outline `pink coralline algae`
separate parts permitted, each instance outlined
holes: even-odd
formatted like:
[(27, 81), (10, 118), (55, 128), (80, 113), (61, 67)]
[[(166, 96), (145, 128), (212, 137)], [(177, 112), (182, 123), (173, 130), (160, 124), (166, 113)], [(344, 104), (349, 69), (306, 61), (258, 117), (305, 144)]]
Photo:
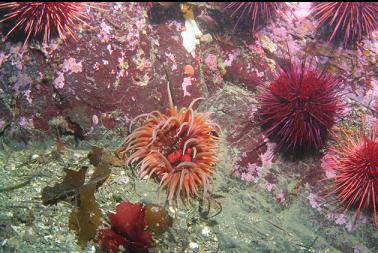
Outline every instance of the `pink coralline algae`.
[(213, 54), (209, 54), (205, 60), (206, 65), (213, 71), (216, 71), (218, 69), (217, 64), (217, 56)]
[(185, 77), (182, 84), (182, 88), (184, 92), (184, 95), (182, 96), (190, 96), (191, 94), (187, 91), (187, 87), (192, 85), (192, 82), (191, 82), (193, 78), (189, 76), (190, 77)]
[(0, 68), (3, 62), (5, 62), (5, 61), (7, 57), (8, 56), (4, 55), (6, 54), (0, 51)]
[(58, 76), (57, 77), (54, 81), (53, 84), (54, 82), (54, 87), (58, 89), (62, 89), (64, 87), (65, 83), (64, 73), (62, 72), (58, 72)]
[(249, 162), (244, 166), (246, 159), (248, 159), (246, 152), (242, 153), (240, 157), (235, 161), (233, 168), (232, 175), (237, 178), (238, 178), (242, 181), (249, 183), (253, 182), (256, 183), (261, 179), (264, 184), (265, 189), (270, 192), (271, 192), (275, 185), (270, 183), (266, 181), (263, 177), (266, 171), (270, 169), (272, 165), (272, 161), (274, 157), (274, 150), (276, 145), (273, 143), (267, 142), (267, 139), (265, 138), (267, 145), (267, 150), (263, 153), (259, 155), (259, 160), (261, 161), (261, 165), (255, 162)]
[(227, 59), (224, 62), (225, 66), (232, 66), (232, 63), (239, 57), (240, 53), (240, 51), (236, 50), (232, 52), (227, 55)]
[(254, 162), (253, 164), (249, 163), (248, 164), (246, 168), (242, 167), (238, 164), (237, 163), (234, 165), (233, 176), (234, 176), (241, 179), (243, 181), (248, 182), (248, 183), (257, 181), (258, 177), (258, 173), (261, 168), (262, 167), (258, 167)]
[(17, 78), (17, 80), (13, 87), (13, 89), (17, 92), (24, 90), (32, 83), (32, 79), (27, 74), (21, 73), (20, 73)]
[(335, 176), (335, 168), (337, 165), (334, 159), (335, 152), (328, 151), (324, 156), (321, 161), (321, 167), (325, 173), (327, 178), (331, 178)]
[(267, 183), (265, 187), (268, 192), (271, 192), (273, 189), (275, 185), (270, 183)]
[(130, 250), (130, 252), (147, 252), (153, 245), (152, 237), (150, 233), (145, 231), (145, 215), (143, 205), (140, 203), (133, 204), (129, 202), (122, 202), (116, 208), (116, 214), (110, 213), (109, 212), (108, 217), (110, 221), (111, 228), (100, 230), (98, 237), (98, 243), (105, 252), (114, 252)]
[(19, 125), (24, 128), (27, 129), (33, 129), (34, 127), (33, 120), (32, 118), (20, 117), (19, 120)]
[(348, 232), (351, 232), (353, 229), (353, 224), (347, 220), (347, 216), (345, 214), (341, 213), (342, 214), (332, 213), (328, 213), (327, 217), (330, 221), (334, 221), (336, 225), (344, 225)]
[(68, 59), (64, 59), (62, 71), (57, 72), (57, 76), (55, 80), (53, 82), (55, 88), (60, 89), (64, 88), (65, 84), (65, 78), (64, 73), (68, 74), (77, 73), (81, 73), (83, 70), (82, 62), (76, 62), (76, 60), (72, 57)]
[(71, 57), (72, 58), (66, 59), (64, 60), (63, 65), (63, 72), (70, 72), (67, 74), (78, 73), (82, 72), (82, 62), (76, 62), (76, 60), (75, 59)]
[(316, 209), (319, 213), (322, 213), (323, 211), (323, 205), (321, 204), (320, 197), (313, 193), (310, 193), (308, 197), (306, 198), (308, 199), (310, 204), (312, 208)]
[(101, 28), (100, 32), (97, 35), (97, 36), (101, 42), (109, 42), (111, 36), (110, 36), (112, 28), (109, 26), (103, 21), (100, 26)]

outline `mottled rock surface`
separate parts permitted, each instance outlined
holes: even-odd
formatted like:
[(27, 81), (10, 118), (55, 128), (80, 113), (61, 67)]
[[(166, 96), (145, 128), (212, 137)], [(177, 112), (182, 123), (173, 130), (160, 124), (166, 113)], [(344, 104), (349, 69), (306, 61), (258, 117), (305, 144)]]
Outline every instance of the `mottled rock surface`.
[[(346, 116), (336, 124), (354, 128), (360, 125), (362, 113), (366, 114), (368, 126), (376, 122), (378, 103), (378, 87), (376, 62), (378, 49), (376, 31), (371, 40), (366, 39), (355, 49), (344, 49), (316, 40), (314, 34), (316, 21), (305, 15), (306, 3), (290, 4), (289, 11), (253, 35), (240, 31), (233, 32), (233, 24), (212, 4), (193, 4), (195, 19), (204, 35), (192, 53), (184, 48), (181, 34), (185, 29), (185, 20), (179, 8), (173, 8), (170, 16), (149, 18), (147, 5), (132, 3), (109, 3), (104, 11), (89, 9), (89, 24), (76, 27), (77, 41), (70, 39), (65, 43), (55, 38), (47, 45), (32, 41), (24, 54), (18, 54), (23, 43), (8, 41), (0, 44), (0, 204), (1, 222), (0, 227), (10, 232), (0, 234), (0, 251), (39, 252), (53, 250), (80, 251), (74, 235), (68, 231), (69, 205), (61, 203), (53, 207), (43, 207), (40, 197), (40, 190), (62, 176), (64, 166), (81, 164), (93, 143), (114, 150), (128, 133), (127, 129), (131, 119), (142, 113), (166, 110), (168, 104), (167, 83), (169, 83), (174, 102), (178, 107), (188, 106), (194, 98), (205, 97), (195, 108), (200, 111), (212, 111), (211, 119), (221, 127), (223, 143), (220, 148), (215, 182), (211, 188), (212, 198), (201, 205), (197, 200), (192, 207), (169, 208), (170, 215), (174, 218), (172, 230), (159, 239), (156, 250), (162, 252), (378, 252), (378, 233), (369, 216), (364, 214), (353, 224), (353, 211), (343, 212), (324, 200), (320, 180), (325, 177), (320, 165), (324, 150), (315, 156), (296, 161), (281, 157), (273, 152), (275, 144), (267, 143), (254, 119), (260, 87), (272, 81), (277, 70), (276, 63), (287, 57), (287, 48), (294, 57), (307, 53), (321, 66), (326, 66), (328, 71), (342, 78), (346, 84)], [(95, 195), (104, 214), (114, 210), (118, 198), (157, 203), (157, 182), (136, 179), (129, 169), (113, 168), (112, 176)], [(69, 135), (61, 137), (65, 148), (62, 155), (56, 155), (56, 128), (67, 122), (75, 123), (84, 133), (81, 141)], [(183, 74), (186, 64), (194, 68), (194, 75)], [(93, 252), (96, 244), (90, 242), (86, 251)], [(24, 212), (28, 217), (19, 217)]]

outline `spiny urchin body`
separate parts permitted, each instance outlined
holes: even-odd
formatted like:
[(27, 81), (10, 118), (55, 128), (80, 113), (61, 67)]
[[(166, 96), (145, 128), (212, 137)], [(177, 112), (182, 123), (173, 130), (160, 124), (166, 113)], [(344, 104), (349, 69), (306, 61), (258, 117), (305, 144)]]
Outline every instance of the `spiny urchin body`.
[(160, 183), (160, 189), (167, 188), (169, 203), (174, 199), (180, 198), (184, 200), (199, 196), (201, 191), (206, 195), (210, 183), (215, 172), (215, 165), (217, 158), (218, 130), (219, 128), (208, 120), (209, 113), (199, 113), (192, 109), (193, 103), (200, 99), (194, 100), (188, 108), (183, 108), (179, 111), (173, 106), (172, 99), (170, 99), (170, 107), (167, 114), (155, 111), (137, 117), (146, 117), (144, 124), (135, 130), (126, 138), (124, 153), (126, 156), (126, 164), (131, 165), (137, 163), (140, 167), (139, 174), (141, 178), (155, 177)]
[(319, 20), (318, 29), (322, 33), (325, 31), (330, 31), (330, 34), (323, 34), (328, 36), (328, 41), (335, 41), (342, 40), (345, 47), (348, 45), (354, 45), (362, 40), (363, 36), (370, 34), (372, 31), (377, 29), (378, 9), (378, 3), (372, 2), (320, 2), (314, 4), (311, 11), (314, 17)]
[(278, 2), (229, 2), (231, 3), (226, 3), (224, 8), (231, 18), (236, 18), (236, 23), (235, 27), (244, 24), (251, 27), (251, 32), (255, 32), (259, 28), (264, 25), (266, 25), (268, 21), (272, 19), (277, 14), (279, 10), (285, 9), (284, 3)]
[(317, 150), (323, 146), (329, 131), (335, 122), (337, 115), (343, 107), (340, 94), (341, 86), (341, 82), (329, 74), (314, 67), (313, 67), (304, 60), (299, 63), (289, 62), (288, 65), (281, 69), (276, 78), (273, 82), (263, 88), (263, 92), (259, 97), (259, 107), (257, 115), (265, 135), (272, 141), (277, 143), (278, 149), (296, 154), (301, 154), (311, 151)]
[(347, 209), (352, 207), (356, 208), (355, 219), (360, 215), (361, 210), (370, 211), (373, 215), (375, 225), (378, 226), (378, 137), (378, 133), (377, 129), (373, 129), (370, 133), (366, 134), (363, 126), (360, 131), (349, 133), (344, 132), (337, 136), (338, 144), (330, 148), (333, 153), (333, 168), (335, 176), (328, 178), (334, 182), (327, 196), (336, 194), (336, 200)]
[(11, 21), (15, 22), (12, 28), (6, 35), (5, 39), (13, 32), (17, 30), (21, 30), (25, 33), (26, 37), (24, 45), (26, 44), (30, 36), (36, 36), (43, 35), (43, 41), (47, 43), (52, 32), (57, 32), (60, 38), (64, 40), (67, 38), (67, 34), (73, 36), (74, 36), (73, 29), (77, 23), (84, 23), (83, 19), (87, 17), (86, 16), (83, 11), (88, 4), (77, 2), (9, 2), (0, 4), (0, 9), (4, 10), (7, 12), (4, 17), (0, 22)]

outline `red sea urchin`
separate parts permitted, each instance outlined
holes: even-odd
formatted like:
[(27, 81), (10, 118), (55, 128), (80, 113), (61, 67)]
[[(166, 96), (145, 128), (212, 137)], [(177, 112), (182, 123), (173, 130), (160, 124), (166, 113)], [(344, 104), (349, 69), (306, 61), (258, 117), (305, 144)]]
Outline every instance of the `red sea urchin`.
[(336, 198), (340, 203), (340, 205), (344, 205), (346, 210), (352, 207), (356, 207), (355, 219), (359, 216), (361, 209), (373, 211), (374, 222), (377, 227), (378, 225), (378, 150), (378, 129), (373, 129), (370, 133), (366, 134), (363, 126), (361, 130), (348, 135), (344, 130), (341, 134), (336, 136), (339, 144), (335, 147), (331, 147), (331, 151), (335, 153), (332, 157), (334, 164), (332, 169), (336, 172), (334, 176), (327, 179), (333, 180), (333, 186), (329, 192), (328, 196), (336, 193)]
[(355, 44), (361, 41), (363, 36), (368, 34), (377, 28), (378, 8), (378, 3), (372, 2), (320, 2), (313, 5), (311, 12), (315, 18), (319, 19), (318, 30), (322, 28), (326, 31), (332, 32), (331, 35), (327, 34), (329, 41), (334, 41), (342, 38), (344, 46), (348, 44)]
[(271, 140), (278, 143), (277, 148), (284, 151), (293, 151), (298, 154), (308, 151), (316, 150), (322, 147), (329, 131), (335, 122), (337, 113), (342, 109), (342, 105), (340, 97), (341, 83), (335, 78), (329, 74), (314, 67), (310, 64), (306, 64), (306, 59), (299, 63), (288, 62), (288, 66), (282, 66), (280, 72), (274, 81), (270, 85), (263, 87), (263, 92), (259, 97), (259, 108), (257, 114), (264, 133)]
[(279, 9), (283, 9), (285, 5), (281, 2), (230, 2), (225, 4), (224, 8), (231, 18), (237, 18), (236, 25), (234, 26), (238, 26), (242, 23), (251, 26), (251, 32), (256, 31), (260, 26), (265, 24), (276, 15)]
[(174, 107), (168, 85), (168, 90), (170, 105), (168, 112), (164, 114), (158, 111), (154, 111), (148, 114), (143, 114), (136, 118), (146, 117), (145, 123), (126, 138), (125, 143), (125, 147), (123, 153), (127, 156), (126, 164), (131, 165), (137, 162), (140, 167), (139, 175), (142, 178), (154, 176), (160, 181), (160, 189), (167, 188), (169, 203), (175, 198), (188, 199), (192, 197), (198, 196), (201, 189), (205, 195), (214, 173), (214, 166), (216, 162), (217, 153), (216, 152), (219, 139), (217, 125), (208, 121), (209, 113), (198, 113), (192, 109), (194, 103), (201, 98), (195, 99), (189, 106), (178, 111), (176, 105)]
[(22, 30), (26, 35), (24, 46), (31, 35), (36, 36), (43, 34), (43, 40), (45, 43), (49, 40), (51, 32), (57, 32), (60, 38), (64, 40), (66, 39), (66, 33), (74, 37), (73, 28), (76, 22), (80, 22), (84, 23), (83, 19), (87, 16), (83, 13), (84, 9), (88, 4), (79, 2), (9, 2), (0, 4), (0, 9), (5, 10), (7, 13), (0, 22), (1, 23), (9, 20), (13, 20), (14, 24), (13, 28), (6, 35), (5, 40), (14, 30)]

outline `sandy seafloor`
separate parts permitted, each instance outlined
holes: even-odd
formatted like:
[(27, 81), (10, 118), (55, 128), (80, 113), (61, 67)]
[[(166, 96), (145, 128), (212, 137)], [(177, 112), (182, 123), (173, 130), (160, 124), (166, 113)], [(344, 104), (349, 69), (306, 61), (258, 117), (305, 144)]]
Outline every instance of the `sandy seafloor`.
[[(317, 155), (299, 160), (289, 160), (270, 154), (273, 144), (254, 150), (264, 138), (259, 128), (251, 120), (256, 108), (256, 97), (259, 91), (252, 77), (257, 76), (266, 84), (273, 79), (276, 66), (273, 61), (289, 47), (293, 57), (306, 52), (322, 65), (328, 64), (328, 70), (346, 81), (345, 116), (335, 125), (355, 129), (361, 125), (361, 115), (365, 114), (367, 126), (374, 124), (377, 116), (378, 90), (376, 61), (378, 49), (376, 32), (355, 50), (336, 48), (315, 38), (316, 21), (306, 15), (308, 4), (289, 3), (289, 11), (252, 36), (246, 32), (233, 32), (233, 25), (207, 18), (216, 12), (211, 5), (195, 4), (195, 19), (203, 34), (190, 54), (183, 46), (184, 19), (180, 11), (159, 22), (149, 22), (145, 6), (129, 3), (109, 3), (106, 12), (88, 8), (89, 24), (75, 27), (77, 39), (64, 43), (55, 38), (47, 45), (30, 41), (28, 48), (22, 56), (17, 55), (22, 43), (7, 41), (0, 45), (0, 252), (96, 252), (96, 245), (91, 241), (83, 251), (77, 245), (75, 236), (67, 226), (71, 204), (61, 202), (52, 206), (44, 206), (41, 201), (41, 189), (61, 180), (64, 168), (77, 168), (88, 163), (85, 159), (92, 144), (113, 151), (128, 133), (127, 129), (131, 119), (140, 114), (157, 110), (163, 111), (168, 105), (166, 89), (168, 73), (175, 105), (187, 107), (193, 99), (202, 96), (206, 99), (198, 104), (197, 111), (213, 111), (211, 118), (222, 127), (222, 139), (214, 182), (211, 187), (212, 197), (209, 213), (199, 211), (199, 201), (194, 201), (191, 207), (167, 207), (174, 220), (172, 228), (160, 239), (152, 252), (349, 252), (357, 253), (378, 252), (378, 233), (370, 216), (364, 214), (353, 224), (353, 211), (343, 212), (325, 201), (320, 194), (323, 186), (318, 182), (327, 176), (321, 165), (326, 148)], [(112, 168), (112, 175), (96, 193), (96, 198), (105, 218), (107, 212), (115, 210), (117, 198), (163, 204), (165, 198), (157, 199), (158, 184), (152, 180), (138, 180), (128, 169)], [(65, 148), (61, 156), (56, 155), (55, 133), (52, 129), (66, 116), (70, 116), (87, 134), (77, 145), (71, 135), (62, 138)], [(193, 65), (194, 74), (191, 78), (184, 74), (184, 65)], [(248, 171), (241, 178), (232, 174), (234, 170)]]

